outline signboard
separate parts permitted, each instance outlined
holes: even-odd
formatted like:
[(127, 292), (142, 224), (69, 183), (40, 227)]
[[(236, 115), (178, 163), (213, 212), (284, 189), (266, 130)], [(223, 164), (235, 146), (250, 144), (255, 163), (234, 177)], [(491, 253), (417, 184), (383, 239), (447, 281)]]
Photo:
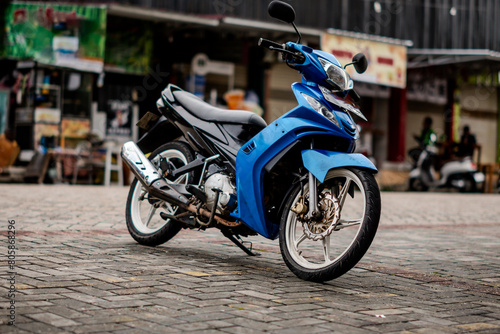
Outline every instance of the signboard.
[(447, 84), (447, 80), (442, 78), (435, 78), (427, 76), (423, 73), (410, 73), (409, 77), (409, 81), (407, 89), (407, 100), (426, 102), (441, 105), (446, 105), (448, 101), (447, 93), (448, 91)]
[(60, 109), (50, 108), (45, 108), (39, 107), (35, 109), (35, 122), (48, 123), (59, 123), (61, 119), (61, 111)]
[(7, 43), (3, 55), (22, 59), (31, 58), (43, 64), (62, 66), (84, 71), (99, 72), (103, 71), (106, 26), (106, 9), (102, 7), (61, 4), (12, 3), (6, 10), (6, 23)]
[(107, 119), (107, 135), (116, 136), (130, 137), (132, 134), (132, 106), (130, 101), (111, 100), (108, 102)]
[(61, 137), (68, 138), (85, 138), (89, 134), (90, 130), (90, 120), (86, 119), (76, 119), (64, 118), (61, 122)]
[(402, 88), (406, 88), (407, 56), (407, 49), (405, 46), (385, 43), (358, 38), (348, 37), (325, 33), (322, 36), (322, 50), (329, 53), (333, 54), (343, 66), (351, 62), (354, 55), (360, 52), (364, 53), (368, 60), (369, 65), (367, 71), (362, 74), (358, 74), (355, 70), (353, 66), (348, 66), (346, 69), (352, 79), (364, 82), (393, 87)]

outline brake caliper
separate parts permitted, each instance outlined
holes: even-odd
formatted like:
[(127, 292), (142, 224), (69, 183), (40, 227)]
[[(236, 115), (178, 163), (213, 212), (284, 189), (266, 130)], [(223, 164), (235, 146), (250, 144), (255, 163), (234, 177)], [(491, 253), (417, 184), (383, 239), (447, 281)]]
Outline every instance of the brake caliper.
[(305, 198), (304, 196), (300, 196), (298, 201), (295, 204), (291, 210), (293, 212), (297, 214), (299, 221), (304, 221), (305, 217), (304, 216), (308, 211), (308, 207), (305, 202)]

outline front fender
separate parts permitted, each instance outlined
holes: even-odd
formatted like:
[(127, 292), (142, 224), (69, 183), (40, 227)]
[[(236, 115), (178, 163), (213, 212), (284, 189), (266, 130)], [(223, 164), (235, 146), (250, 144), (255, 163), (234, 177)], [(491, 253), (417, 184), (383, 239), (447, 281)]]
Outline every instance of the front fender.
[(344, 167), (355, 167), (369, 169), (375, 173), (379, 172), (374, 165), (368, 158), (361, 154), (357, 153), (351, 153), (328, 151), (323, 150), (309, 149), (301, 152), (304, 167), (314, 175), (320, 182), (324, 182), (326, 175), (330, 169)]

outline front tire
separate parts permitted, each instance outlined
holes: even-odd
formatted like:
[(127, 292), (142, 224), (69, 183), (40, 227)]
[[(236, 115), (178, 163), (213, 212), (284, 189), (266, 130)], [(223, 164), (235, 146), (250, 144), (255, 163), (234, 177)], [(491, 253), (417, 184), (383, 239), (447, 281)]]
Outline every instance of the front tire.
[[(323, 184), (318, 185), (318, 193), (332, 203), (338, 200), (335, 210), (339, 217), (333, 219), (334, 228), (322, 238), (317, 239), (318, 234), (311, 236), (309, 228), (299, 221), (296, 213), (291, 210), (301, 197), (301, 184), (297, 185), (283, 211), (280, 228), (280, 247), (283, 258), (290, 270), (301, 279), (317, 282), (332, 280), (344, 274), (357, 264), (366, 252), (375, 236), (379, 221), (381, 207), (380, 194), (378, 186), (373, 175), (368, 171), (352, 168), (332, 169), (327, 175)], [(309, 191), (307, 185), (303, 191), (303, 196), (307, 198)], [(328, 229), (314, 226), (312, 230), (325, 231)]]
[[(156, 246), (165, 243), (177, 234), (182, 229), (182, 224), (177, 221), (169, 219), (165, 220), (159, 216), (161, 211), (171, 215), (179, 214), (182, 209), (169, 203), (153, 197), (148, 194), (140, 182), (135, 178), (131, 185), (126, 206), (126, 222), (129, 233), (139, 244), (150, 246)], [(161, 146), (152, 152), (149, 158), (157, 168), (159, 165), (160, 157), (163, 157), (177, 168), (182, 167), (195, 159), (190, 148), (187, 144), (180, 142), (170, 142)], [(181, 183), (186, 184), (194, 179), (194, 173), (187, 173), (168, 183)]]

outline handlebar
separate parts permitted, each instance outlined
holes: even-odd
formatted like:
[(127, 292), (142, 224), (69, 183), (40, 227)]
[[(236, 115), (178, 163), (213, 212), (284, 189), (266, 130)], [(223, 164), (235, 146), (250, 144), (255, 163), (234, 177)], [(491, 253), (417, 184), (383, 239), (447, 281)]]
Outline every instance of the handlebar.
[(260, 37), (258, 44), (258, 46), (264, 47), (269, 49), (273, 51), (277, 51), (282, 53), (283, 55), (283, 59), (293, 60), (295, 62), (301, 64), (305, 61), (305, 59), (304, 55), (300, 52), (299, 52), (294, 49), (290, 49), (286, 44), (281, 44), (268, 40), (261, 38)]
[(274, 49), (283, 49), (283, 45), (267, 39), (260, 38), (258, 44), (258, 46), (264, 47), (270, 49), (271, 49), (271, 46)]

